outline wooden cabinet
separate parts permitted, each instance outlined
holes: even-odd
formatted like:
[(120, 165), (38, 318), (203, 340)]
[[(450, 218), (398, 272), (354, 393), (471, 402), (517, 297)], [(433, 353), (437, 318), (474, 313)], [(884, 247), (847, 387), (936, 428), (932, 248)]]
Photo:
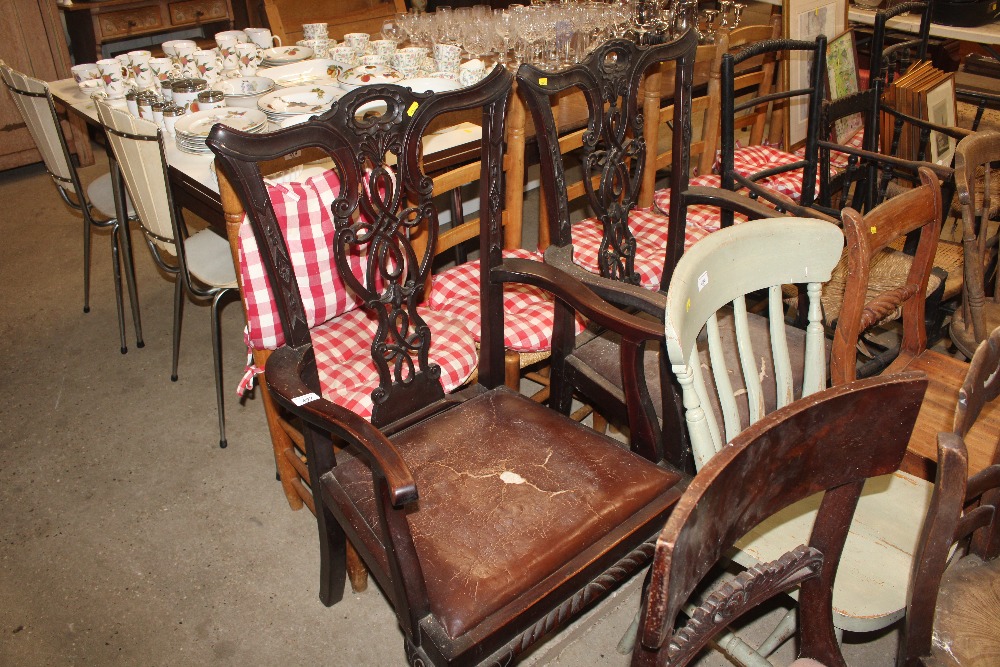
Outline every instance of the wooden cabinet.
[[(0, 56), (10, 67), (45, 81), (53, 81), (70, 76), (68, 51), (55, 0), (0, 0)], [(42, 161), (32, 138), (7, 90), (0, 83), (0, 170)], [(82, 164), (93, 163), (87, 131), (74, 135), (64, 121), (64, 132), (72, 150), (78, 153)], [(74, 145), (74, 136), (80, 136), (79, 151)]]
[(206, 37), (211, 37), (214, 32), (232, 27), (233, 12), (230, 0), (107, 0), (92, 2), (77, 0), (72, 6), (63, 8), (70, 37), (74, 59), (78, 63), (93, 62), (102, 57), (102, 46), (135, 37), (163, 34), (194, 27), (204, 27)]

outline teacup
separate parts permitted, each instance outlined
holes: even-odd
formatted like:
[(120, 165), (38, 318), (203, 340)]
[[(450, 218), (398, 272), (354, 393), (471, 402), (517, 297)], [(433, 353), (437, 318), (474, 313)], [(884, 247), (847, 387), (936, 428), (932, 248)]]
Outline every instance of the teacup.
[(126, 83), (121, 64), (118, 59), (100, 59), (96, 64), (99, 69), (103, 83), (105, 93), (109, 99), (120, 99), (124, 98), (126, 91)]
[(361, 57), (361, 64), (370, 66), (379, 65), (385, 65), (389, 64), (389, 58), (386, 56), (378, 54), (369, 54)]
[(214, 50), (198, 50), (193, 53), (193, 58), (197, 74), (196, 75), (208, 81), (210, 85), (216, 81), (221, 77), (222, 67), (222, 60), (218, 53)]
[(434, 45), (434, 58), (437, 70), (458, 73), (461, 60), (461, 47), (451, 44), (438, 43)]
[(151, 59), (151, 53), (146, 50), (137, 50), (126, 53), (129, 57), (131, 73), (138, 88), (145, 90), (153, 87), (155, 78), (150, 68), (149, 63)]
[(336, 44), (335, 40), (331, 40), (326, 38), (310, 38), (310, 39), (297, 40), (296, 45), (311, 48), (317, 58), (324, 58), (330, 48)]
[(374, 40), (369, 43), (369, 51), (376, 54), (391, 57), (396, 50), (396, 42), (392, 40)]
[(303, 24), (303, 37), (306, 39), (321, 39), (328, 38), (328, 24), (324, 22), (320, 22), (318, 23), (307, 23)]
[(114, 56), (114, 59), (118, 61), (122, 69), (123, 76), (128, 84), (132, 78), (131, 61), (129, 54), (125, 53)]
[(188, 46), (193, 49), (197, 49), (197, 43), (192, 40), (186, 40), (182, 39), (180, 40), (170, 40), (163, 43), (161, 47), (165, 54), (170, 57), (176, 59), (179, 55), (177, 51), (177, 47), (182, 46)]
[(459, 81), (462, 86), (470, 86), (480, 81), (485, 75), (485, 63), (479, 59), (472, 59), (460, 65), (459, 77)]
[(71, 67), (71, 72), (74, 79), (81, 88), (90, 87), (86, 82), (93, 81), (102, 81), (100, 70), (96, 64), (92, 63), (81, 64)]
[(328, 56), (333, 62), (333, 66), (337, 68), (340, 72), (351, 68), (358, 64), (358, 58), (352, 47), (345, 45), (339, 45), (328, 50)]
[(344, 35), (343, 40), (345, 44), (353, 49), (358, 57), (359, 57), (365, 54), (371, 36), (366, 33), (348, 33)]
[(246, 28), (244, 31), (251, 41), (263, 49), (271, 48), (274, 46), (281, 46), (281, 39), (276, 35), (272, 35), (270, 29), (266, 28)]
[(194, 59), (194, 53), (199, 50), (196, 44), (183, 44), (175, 47), (177, 62), (182, 71), (182, 75), (188, 77), (192, 77), (197, 75), (197, 71)]
[(222, 57), (222, 70), (238, 70), (239, 58), (235, 47), (241, 42), (232, 37), (224, 37), (217, 40), (219, 50)]
[(263, 58), (263, 50), (253, 42), (241, 43), (236, 44), (236, 51), (238, 59), (238, 69), (241, 76), (254, 76)]
[(422, 47), (408, 47), (398, 50), (391, 56), (391, 62), (393, 66), (407, 76), (411, 76), (419, 69), (427, 52), (426, 48)]
[(179, 69), (174, 63), (172, 59), (164, 57), (165, 58), (151, 58), (149, 61), (149, 68), (153, 76), (154, 80), (162, 82), (167, 80), (179, 73)]
[(214, 38), (218, 44), (222, 40), (234, 39), (241, 42), (245, 42), (249, 41), (249, 36), (242, 30), (229, 30), (223, 31), (214, 34)]

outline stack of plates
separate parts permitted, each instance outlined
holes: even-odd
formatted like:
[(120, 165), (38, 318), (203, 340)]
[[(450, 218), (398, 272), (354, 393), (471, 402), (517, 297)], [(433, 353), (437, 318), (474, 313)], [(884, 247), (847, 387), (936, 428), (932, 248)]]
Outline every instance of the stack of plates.
[(226, 106), (257, 109), (257, 99), (275, 89), (275, 81), (270, 78), (255, 76), (249, 76), (221, 80), (212, 87), (225, 93)]
[(260, 111), (253, 109), (226, 107), (220, 107), (183, 116), (177, 120), (174, 129), (177, 146), (183, 152), (195, 154), (206, 154), (211, 152), (205, 142), (212, 127), (218, 123), (246, 132), (259, 133), (267, 131), (267, 117)]
[(280, 125), (282, 121), (295, 116), (311, 116), (321, 114), (330, 109), (333, 103), (343, 95), (344, 91), (334, 86), (322, 85), (300, 86), (280, 89), (265, 95), (258, 100), (258, 107), (272, 123)]
[(298, 46), (279, 46), (264, 50), (261, 66), (266, 67), (270, 67), (302, 61), (312, 57), (314, 53), (310, 47)]

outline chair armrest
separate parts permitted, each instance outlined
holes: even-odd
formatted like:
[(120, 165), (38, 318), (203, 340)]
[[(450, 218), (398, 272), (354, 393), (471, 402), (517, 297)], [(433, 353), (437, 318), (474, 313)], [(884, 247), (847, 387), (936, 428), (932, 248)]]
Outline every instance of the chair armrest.
[(783, 213), (779, 211), (779, 216), (783, 214), (799, 217), (815, 218), (840, 225), (840, 220), (815, 208), (800, 205), (788, 197), (776, 191), (754, 182), (738, 173), (734, 177), (734, 181), (740, 186), (745, 188), (758, 197), (766, 200), (783, 209)]
[[(590, 290), (602, 300), (612, 304), (618, 308), (633, 308), (662, 320), (665, 311), (666, 297), (664, 293), (650, 290), (643, 287), (606, 278), (582, 268), (572, 261), (574, 249), (572, 245), (564, 246), (551, 245), (544, 252), (545, 265), (552, 267), (567, 280), (580, 284)], [(549, 289), (546, 285), (542, 289)]]
[(286, 346), (274, 351), (268, 359), (265, 376), (268, 388), (279, 404), (287, 410), (317, 428), (333, 433), (358, 447), (360, 453), (379, 475), (383, 476), (387, 484), (391, 503), (397, 508), (416, 501), (418, 496), (414, 479), (407, 465), (394, 445), (371, 423), (354, 413), (321, 397), (299, 405), (294, 400), (313, 393), (300, 376), (306, 364), (306, 354), (312, 349), (307, 346), (296, 348)]
[[(665, 341), (664, 326), (658, 321), (651, 321), (626, 312), (613, 305), (593, 291), (586, 284), (554, 266), (545, 263), (524, 259), (507, 259), (491, 270), (491, 280), (503, 283), (520, 283), (535, 286), (548, 292), (597, 324), (620, 334), (623, 338), (636, 341), (647, 340)], [(665, 295), (633, 286), (602, 279), (609, 283), (633, 290), (637, 290), (662, 297), (665, 307)], [(663, 317), (663, 310), (658, 314)]]
[(685, 205), (707, 205), (734, 211), (743, 214), (749, 219), (784, 217), (786, 214), (764, 205), (749, 197), (731, 191), (709, 186), (692, 186), (683, 192), (684, 201)]
[(926, 161), (909, 160), (881, 153), (868, 151), (863, 149), (841, 145), (821, 139), (817, 144), (822, 148), (827, 148), (850, 156), (854, 156), (904, 169), (908, 172), (917, 173), (920, 167), (925, 167), (929, 169), (941, 180), (948, 180), (953, 174), (954, 170), (949, 167)]

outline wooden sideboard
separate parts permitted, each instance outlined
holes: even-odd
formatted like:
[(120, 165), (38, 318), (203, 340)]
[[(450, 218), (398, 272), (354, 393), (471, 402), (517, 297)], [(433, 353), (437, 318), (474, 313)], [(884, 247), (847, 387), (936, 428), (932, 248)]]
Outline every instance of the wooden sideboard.
[(107, 44), (140, 37), (162, 34), (198, 27), (205, 28), (205, 37), (211, 37), (214, 32), (231, 28), (233, 24), (233, 8), (230, 0), (106, 0), (90, 2), (76, 0), (72, 6), (63, 8), (74, 58), (77, 63), (93, 62), (102, 57), (102, 47)]

